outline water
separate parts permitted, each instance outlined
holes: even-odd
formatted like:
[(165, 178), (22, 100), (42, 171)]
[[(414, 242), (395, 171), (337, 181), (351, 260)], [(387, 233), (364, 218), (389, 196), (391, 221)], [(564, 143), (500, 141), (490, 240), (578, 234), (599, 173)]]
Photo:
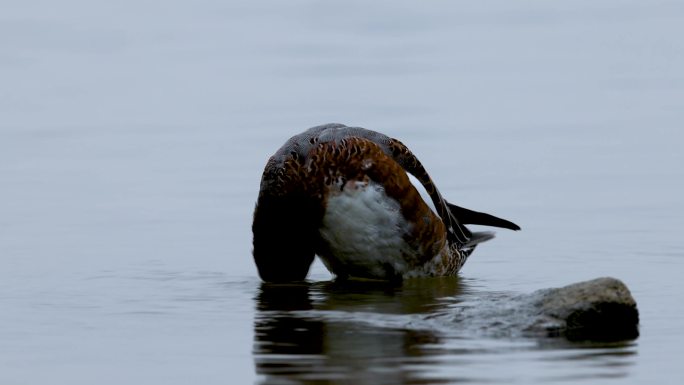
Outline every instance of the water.
[[(511, 2), (269, 2), (101, 2), (70, 0), (59, 2), (5, 2), (0, 13), (0, 324), (0, 382), (16, 384), (67, 383), (286, 383), (424, 384), (429, 383), (678, 383), (681, 378), (682, 313), (683, 197), (684, 47), (684, 7), (677, 1)], [(319, 263), (312, 268), (310, 284), (275, 288), (260, 285), (251, 258), (251, 215), (264, 162), (291, 134), (328, 121), (376, 129), (402, 140), (420, 157), (446, 197), (459, 204), (512, 219), (524, 228), (518, 233), (499, 231), (496, 238), (476, 251), (458, 278), (414, 281), (401, 288), (366, 285), (339, 288)], [(601, 346), (483, 334), (449, 327), (449, 308), (503, 293), (521, 293), (607, 275), (619, 277), (631, 288), (641, 311), (641, 336), (635, 341)]]

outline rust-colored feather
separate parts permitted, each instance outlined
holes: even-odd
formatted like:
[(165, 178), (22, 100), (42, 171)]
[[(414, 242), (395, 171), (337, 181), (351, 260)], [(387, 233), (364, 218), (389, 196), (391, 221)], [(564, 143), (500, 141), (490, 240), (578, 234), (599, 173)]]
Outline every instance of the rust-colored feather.
[[(401, 253), (402, 262), (409, 269), (398, 273), (405, 276), (418, 275), (452, 275), (459, 270), (475, 246), (468, 243), (472, 234), (454, 216), (424, 167), (411, 151), (400, 141), (370, 130), (335, 124), (315, 127), (291, 138), (268, 161), (264, 171), (253, 224), (254, 240), (254, 255), (261, 277), (268, 281), (285, 281), (305, 278), (314, 253), (325, 257), (328, 267), (340, 277), (350, 274), (365, 275), (362, 267), (345, 265), (321, 236), (319, 230), (329, 199), (350, 186), (367, 186), (371, 183), (380, 185), (388, 198), (398, 203), (400, 214), (409, 226), (402, 236), (410, 251)], [(437, 210), (437, 215), (432, 211), (409, 180), (407, 172), (415, 176), (426, 189)], [(389, 269), (385, 278), (391, 278), (394, 273)]]

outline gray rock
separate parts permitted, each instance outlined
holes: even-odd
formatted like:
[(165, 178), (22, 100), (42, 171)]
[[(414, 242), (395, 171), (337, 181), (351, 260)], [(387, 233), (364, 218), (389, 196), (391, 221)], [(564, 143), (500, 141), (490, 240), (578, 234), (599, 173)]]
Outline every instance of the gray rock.
[(543, 333), (550, 336), (564, 336), (572, 340), (609, 340), (632, 339), (638, 337), (638, 328), (639, 318), (636, 303), (629, 290), (624, 283), (617, 279), (605, 277), (570, 285), (560, 288), (540, 290), (531, 295), (532, 303), (539, 311), (534, 322), (524, 330), (528, 333)]
[(612, 341), (633, 339), (639, 336), (638, 327), (639, 319), (636, 303), (625, 284), (614, 278), (599, 278), (593, 280), (572, 284), (565, 287), (539, 290), (530, 294), (514, 295), (495, 293), (488, 297), (479, 296), (475, 300), (462, 303), (451, 309), (447, 317), (450, 323), (465, 333), (479, 333), (494, 336), (513, 336), (556, 337), (561, 336), (573, 340)]

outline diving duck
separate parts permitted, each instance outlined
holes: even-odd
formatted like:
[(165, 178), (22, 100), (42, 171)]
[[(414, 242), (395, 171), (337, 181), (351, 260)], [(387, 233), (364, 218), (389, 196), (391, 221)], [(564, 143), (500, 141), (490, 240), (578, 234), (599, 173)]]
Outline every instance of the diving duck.
[(456, 274), (477, 245), (493, 237), (493, 232), (472, 232), (464, 225), (473, 224), (520, 230), (519, 226), (507, 220), (454, 205), (445, 200), (416, 156), (400, 141), (371, 130), (339, 124), (327, 124), (311, 128), (291, 138), (268, 160), (263, 173), (253, 220), (253, 255), (261, 279), (268, 282), (304, 281), (316, 254), (336, 279), (361, 278), (392, 280), (421, 276), (443, 276)]

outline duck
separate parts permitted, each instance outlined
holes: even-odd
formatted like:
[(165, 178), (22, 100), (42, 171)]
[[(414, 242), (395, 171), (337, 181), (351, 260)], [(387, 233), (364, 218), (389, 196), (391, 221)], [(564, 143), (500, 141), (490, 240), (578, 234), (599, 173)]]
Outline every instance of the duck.
[(354, 278), (396, 281), (415, 277), (448, 276), (457, 274), (478, 244), (495, 237), (492, 231), (473, 232), (465, 226), (470, 224), (520, 230), (515, 223), (495, 216), (454, 205), (444, 199), (420, 161), (402, 142), (376, 131), (333, 123), (313, 127), (289, 139), (268, 159), (262, 175), (252, 223), (253, 243), (253, 256), (260, 278), (265, 282), (292, 282), (305, 280), (316, 255), (337, 280)]

